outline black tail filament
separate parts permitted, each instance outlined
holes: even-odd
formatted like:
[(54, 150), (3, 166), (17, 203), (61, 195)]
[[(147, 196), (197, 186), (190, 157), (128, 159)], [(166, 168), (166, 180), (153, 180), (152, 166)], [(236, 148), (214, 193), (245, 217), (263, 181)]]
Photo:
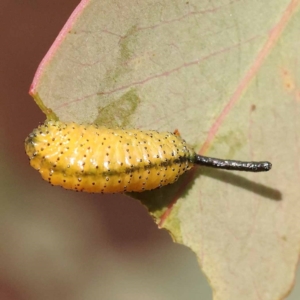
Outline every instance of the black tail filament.
[(268, 171), (272, 168), (272, 164), (269, 162), (264, 161), (262, 162), (250, 162), (231, 160), (226, 160), (209, 157), (207, 157), (196, 154), (195, 159), (195, 164), (204, 166), (209, 167), (222, 169), (231, 170), (242, 171), (255, 172), (259, 172)]

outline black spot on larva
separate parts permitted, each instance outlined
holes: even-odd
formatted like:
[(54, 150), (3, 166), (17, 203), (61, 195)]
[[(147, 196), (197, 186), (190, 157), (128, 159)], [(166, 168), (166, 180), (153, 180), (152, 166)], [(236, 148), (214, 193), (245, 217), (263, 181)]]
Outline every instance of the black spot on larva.
[(152, 169), (152, 165), (150, 163), (149, 165), (145, 165), (144, 168), (146, 170), (150, 169), (151, 167)]

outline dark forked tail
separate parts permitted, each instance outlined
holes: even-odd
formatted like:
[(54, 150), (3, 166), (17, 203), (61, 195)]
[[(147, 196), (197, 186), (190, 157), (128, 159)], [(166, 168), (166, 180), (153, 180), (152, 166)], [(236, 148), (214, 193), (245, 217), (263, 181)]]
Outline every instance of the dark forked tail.
[(243, 161), (227, 160), (220, 159), (209, 157), (207, 157), (196, 154), (195, 159), (195, 164), (204, 166), (209, 167), (222, 169), (231, 170), (242, 171), (255, 172), (259, 172), (268, 171), (272, 168), (272, 164), (269, 162), (264, 161), (262, 162), (247, 162)]

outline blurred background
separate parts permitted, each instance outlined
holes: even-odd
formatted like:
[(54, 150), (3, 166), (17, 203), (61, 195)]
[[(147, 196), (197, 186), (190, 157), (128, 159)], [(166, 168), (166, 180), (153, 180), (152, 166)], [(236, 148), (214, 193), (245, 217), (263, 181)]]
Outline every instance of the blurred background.
[[(143, 206), (137, 201), (121, 195), (106, 196), (77, 193), (51, 186), (40, 178), (40, 174), (30, 167), (24, 151), (24, 138), (46, 118), (28, 94), (29, 87), (37, 67), (71, 13), (80, 0), (26, 0), (0, 0), (0, 34), (1, 38), (0, 89), (0, 139), (1, 143), (0, 156), (0, 300), (35, 300), (102, 299), (106, 300), (149, 299), (164, 300), (175, 299), (212, 299), (212, 292), (197, 264), (195, 255), (186, 247), (173, 243), (168, 233), (163, 230), (159, 230)], [(300, 289), (297, 285), (288, 300), (300, 299)]]

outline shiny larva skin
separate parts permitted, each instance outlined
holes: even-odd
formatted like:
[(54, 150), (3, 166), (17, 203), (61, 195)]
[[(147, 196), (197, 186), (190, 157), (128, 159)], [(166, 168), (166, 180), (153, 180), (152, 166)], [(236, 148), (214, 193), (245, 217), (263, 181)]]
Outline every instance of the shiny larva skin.
[(26, 152), (29, 157), (31, 166), (39, 171), (44, 179), (55, 185), (59, 185), (65, 188), (80, 191), (107, 193), (130, 192), (140, 192), (154, 189), (175, 182), (179, 176), (194, 166), (194, 152), (179, 135), (167, 132), (160, 133), (153, 131), (110, 129), (93, 125), (79, 125), (75, 123), (64, 123), (57, 121), (48, 121), (32, 132), (25, 141)]

